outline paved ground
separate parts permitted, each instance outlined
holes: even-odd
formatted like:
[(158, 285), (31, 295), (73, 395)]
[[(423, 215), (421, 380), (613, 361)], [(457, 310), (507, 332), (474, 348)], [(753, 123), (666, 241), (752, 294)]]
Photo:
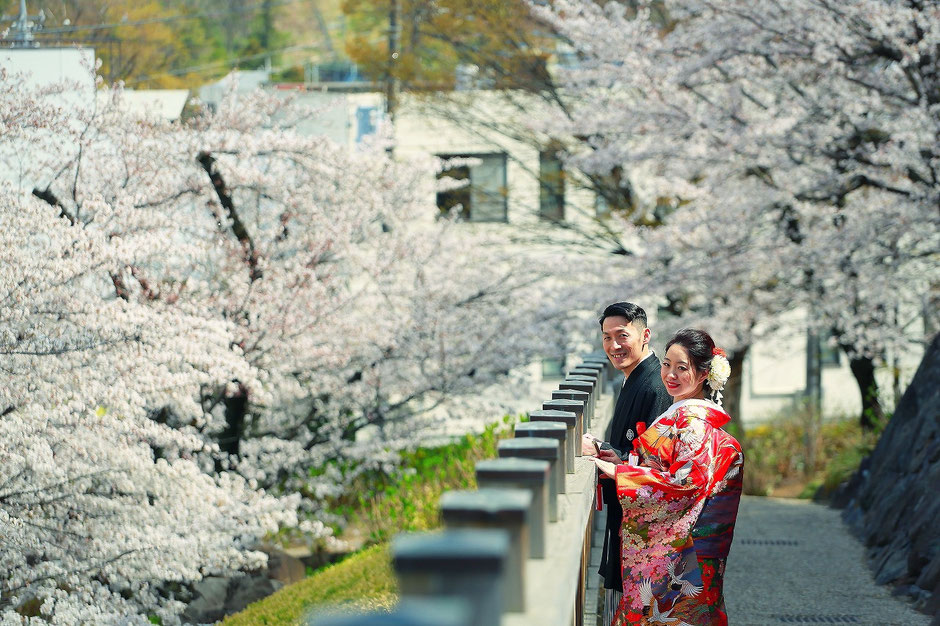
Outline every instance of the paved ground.
[(841, 519), (839, 511), (806, 501), (789, 499), (745, 497), (742, 501), (726, 575), (725, 592), (731, 625), (760, 626), (785, 623), (837, 623), (885, 626), (907, 626), (928, 625), (931, 618), (913, 610), (907, 601), (891, 596), (891, 587), (876, 585), (865, 560), (864, 548), (848, 531)]
[(726, 575), (725, 594), (731, 626), (773, 626), (779, 624), (856, 624), (870, 626), (927, 626), (931, 618), (914, 610), (906, 600), (892, 596), (890, 587), (876, 585), (866, 564), (863, 547), (846, 529), (837, 510), (805, 501), (775, 498), (745, 497), (742, 501)]

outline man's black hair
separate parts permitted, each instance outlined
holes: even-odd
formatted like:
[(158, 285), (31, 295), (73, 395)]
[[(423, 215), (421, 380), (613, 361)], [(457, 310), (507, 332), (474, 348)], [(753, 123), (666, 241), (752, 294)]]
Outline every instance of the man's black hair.
[(634, 325), (641, 329), (647, 328), (647, 316), (645, 310), (635, 304), (628, 302), (617, 302), (607, 306), (600, 317), (599, 322), (602, 328), (605, 319), (609, 317), (613, 317), (617, 316), (626, 318), (628, 323), (634, 323)]

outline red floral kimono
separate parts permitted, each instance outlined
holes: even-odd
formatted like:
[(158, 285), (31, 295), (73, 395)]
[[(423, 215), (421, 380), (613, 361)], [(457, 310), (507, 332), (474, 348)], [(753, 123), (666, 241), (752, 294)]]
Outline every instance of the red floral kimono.
[(624, 514), (621, 530), (622, 544), (623, 596), (612, 625), (633, 624), (669, 624), (673, 626), (727, 626), (722, 589), (724, 565), (730, 546), (741, 490), (742, 452), (738, 441), (721, 429), (731, 418), (720, 406), (706, 400), (684, 400), (674, 404), (654, 421), (634, 442), (635, 463), (616, 466), (616, 486)]

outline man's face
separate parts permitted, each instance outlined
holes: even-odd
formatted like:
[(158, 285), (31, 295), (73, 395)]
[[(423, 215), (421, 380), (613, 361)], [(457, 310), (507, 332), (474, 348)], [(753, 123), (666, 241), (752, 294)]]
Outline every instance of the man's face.
[(648, 328), (639, 329), (633, 322), (628, 322), (626, 318), (621, 316), (612, 316), (604, 319), (602, 327), (604, 351), (615, 368), (627, 374), (632, 371), (642, 358), (646, 356), (650, 333)]

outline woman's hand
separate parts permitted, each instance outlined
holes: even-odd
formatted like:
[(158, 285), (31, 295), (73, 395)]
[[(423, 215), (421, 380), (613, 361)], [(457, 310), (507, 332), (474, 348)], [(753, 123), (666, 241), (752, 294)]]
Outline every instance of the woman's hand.
[(602, 473), (607, 476), (611, 478), (615, 478), (616, 470), (616, 464), (596, 458), (591, 460), (593, 460), (595, 464)]

